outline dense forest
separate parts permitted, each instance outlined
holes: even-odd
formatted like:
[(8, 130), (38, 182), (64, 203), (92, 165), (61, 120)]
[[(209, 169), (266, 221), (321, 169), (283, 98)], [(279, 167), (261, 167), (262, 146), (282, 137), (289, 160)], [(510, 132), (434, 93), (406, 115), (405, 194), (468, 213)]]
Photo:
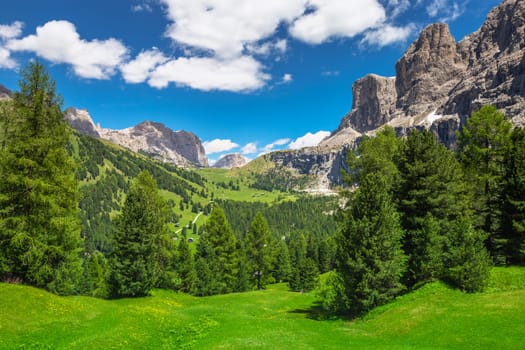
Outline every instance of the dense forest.
[[(269, 283), (287, 282), (292, 291), (309, 291), (319, 286), (319, 274), (327, 273), (326, 281), (319, 288), (323, 306), (331, 312), (358, 315), (433, 280), (440, 279), (466, 292), (475, 292), (484, 289), (490, 265), (522, 264), (525, 259), (525, 130), (513, 127), (506, 117), (490, 106), (484, 107), (470, 117), (458, 135), (458, 150), (452, 151), (437, 143), (435, 136), (428, 130), (414, 130), (405, 138), (397, 137), (394, 130), (387, 128), (372, 138), (365, 138), (347, 160), (351, 171), (346, 176), (347, 186), (341, 197), (312, 197), (296, 195), (295, 200), (279, 201), (269, 204), (228, 200), (216, 197), (208, 180), (194, 171), (160, 163), (99, 140), (72, 132), (64, 120), (54, 82), (39, 61), (29, 64), (22, 72), (19, 92), (0, 106), (0, 280), (22, 282), (62, 294), (82, 294), (108, 298), (148, 295), (153, 288), (165, 288), (202, 296), (266, 288)], [(251, 185), (259, 188), (289, 190), (289, 180), (276, 176), (256, 177)], [(239, 181), (213, 185), (240, 192)], [(207, 217), (202, 226), (188, 220), (190, 213)], [(189, 229), (198, 237), (198, 243), (186, 236)], [(184, 216), (189, 225), (176, 230)]]

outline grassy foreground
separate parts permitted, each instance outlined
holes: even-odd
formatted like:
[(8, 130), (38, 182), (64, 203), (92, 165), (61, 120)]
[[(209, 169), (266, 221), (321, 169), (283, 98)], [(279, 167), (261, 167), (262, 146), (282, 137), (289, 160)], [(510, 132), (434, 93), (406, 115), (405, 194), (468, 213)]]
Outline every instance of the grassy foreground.
[(84, 297), (59, 297), (38, 289), (19, 285), (0, 284), (0, 349), (7, 349), (525, 349), (525, 268), (494, 268), (488, 291), (478, 294), (465, 294), (449, 288), (440, 282), (431, 284), (373, 311), (362, 319), (351, 321), (340, 319), (321, 320), (316, 312), (314, 294), (289, 293), (285, 285), (274, 285), (264, 291), (200, 298), (164, 291), (156, 291), (148, 298), (107, 301)]

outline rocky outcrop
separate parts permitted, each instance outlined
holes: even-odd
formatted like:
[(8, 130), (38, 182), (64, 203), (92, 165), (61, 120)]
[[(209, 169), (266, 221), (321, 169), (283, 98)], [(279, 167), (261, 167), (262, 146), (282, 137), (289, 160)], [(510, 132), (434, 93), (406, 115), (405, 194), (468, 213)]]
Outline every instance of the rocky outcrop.
[(0, 101), (5, 100), (11, 99), (11, 94), (10, 90), (9, 90), (2, 85), (0, 83)]
[(73, 107), (69, 107), (64, 113), (64, 117), (72, 127), (83, 134), (99, 138), (100, 134), (99, 132), (100, 128), (95, 125), (88, 111), (84, 109), (77, 109)]
[(350, 127), (352, 127), (359, 132), (363, 132), (375, 129), (391, 120), (395, 111), (397, 98), (395, 78), (387, 78), (372, 74), (356, 81), (353, 86), (352, 91), (353, 103), (351, 112), (344, 117), (337, 131)]
[(247, 164), (248, 163), (248, 159), (242, 155), (238, 153), (234, 153), (236, 154), (230, 154), (222, 156), (213, 166), (215, 168), (229, 169), (241, 167)]
[(104, 129), (94, 123), (87, 110), (81, 110), (71, 107), (66, 110), (64, 114), (65, 118), (72, 127), (83, 134), (107, 140), (127, 148), (135, 152), (140, 152), (158, 160), (181, 166), (193, 166), (204, 167), (208, 166), (208, 161), (206, 157), (204, 148), (200, 140), (195, 134), (184, 131), (173, 131), (162, 124), (148, 121), (139, 124), (133, 127), (121, 130)]
[(433, 111), (442, 104), (447, 97), (449, 92), (459, 81), (460, 77), (466, 68), (462, 57), (457, 51), (457, 45), (449, 30), (448, 25), (440, 23), (431, 25), (424, 29), (417, 40), (411, 45), (396, 65), (396, 73), (397, 107), (403, 115), (414, 116)]
[(125, 147), (133, 151), (145, 153), (158, 160), (183, 166), (191, 165), (202, 167), (207, 167), (208, 163), (203, 145), (198, 137), (194, 133), (183, 131), (174, 131), (159, 123), (146, 121), (133, 127), (121, 130), (99, 129), (100, 137)]

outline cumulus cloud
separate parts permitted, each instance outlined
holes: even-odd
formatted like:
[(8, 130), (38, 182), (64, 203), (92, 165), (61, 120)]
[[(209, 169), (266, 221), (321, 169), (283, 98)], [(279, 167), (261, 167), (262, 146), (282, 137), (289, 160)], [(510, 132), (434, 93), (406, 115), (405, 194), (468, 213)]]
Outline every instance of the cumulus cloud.
[(291, 139), (287, 138), (282, 138), (264, 146), (259, 154), (260, 155), (262, 155), (270, 152), (274, 150), (275, 150), (276, 147), (287, 145), (289, 142), (290, 144)]
[(172, 23), (167, 30), (166, 35), (176, 42), (200, 49), (211, 51), (217, 56), (223, 58), (239, 57), (247, 44), (253, 44), (272, 36), (281, 22), (290, 22), (303, 13), (306, 0), (246, 0), (242, 1), (236, 0), (160, 0), (165, 4), (168, 18)]
[(389, 0), (387, 5), (392, 17), (394, 18), (407, 11), (410, 7), (410, 0)]
[(2, 47), (0, 47), (0, 68), (2, 68), (13, 69), (17, 67), (17, 62), (10, 57), (10, 51)]
[(319, 132), (313, 134), (309, 132), (307, 133), (303, 136), (298, 138), (289, 144), (289, 148), (292, 149), (298, 149), (306, 147), (313, 147), (318, 145), (322, 140), (330, 135), (330, 132), (326, 131), (317, 131)]
[(22, 22), (18, 21), (16, 21), (9, 25), (0, 25), (0, 39), (4, 40), (16, 38), (20, 36), (22, 32), (23, 24)]
[(135, 59), (125, 64), (120, 67), (124, 80), (129, 83), (141, 83), (145, 81), (149, 78), (151, 73), (160, 65), (170, 60), (161, 52), (157, 48), (153, 48), (153, 49), (141, 52)]
[(288, 83), (292, 82), (293, 78), (293, 76), (291, 74), (287, 73), (283, 75), (282, 80), (284, 83)]
[(23, 38), (10, 40), (6, 45), (7, 49), (14, 51), (24, 51), (33, 52), (42, 57), (54, 63), (63, 63), (72, 65), (74, 72), (79, 76), (84, 78), (101, 79), (107, 79), (114, 74), (115, 70), (124, 60), (128, 52), (127, 48), (119, 41), (113, 38), (101, 41), (97, 40), (88, 41), (81, 39), (75, 27), (71, 22), (65, 21), (50, 21), (36, 29), (36, 34), (27, 36)]
[(462, 6), (456, 2), (452, 2), (448, 0), (432, 0), (432, 2), (426, 7), (426, 11), (429, 16), (434, 18), (436, 17), (440, 17), (439, 20), (445, 22), (455, 20), (457, 18), (462, 14), (464, 10)]
[(203, 146), (207, 155), (210, 154), (219, 153), (227, 151), (229, 151), (238, 147), (240, 146), (229, 139), (215, 139), (211, 141), (207, 141), (203, 142)]
[(296, 38), (310, 44), (320, 44), (334, 37), (352, 37), (363, 32), (368, 29), (375, 27), (386, 19), (385, 8), (376, 0), (310, 0), (308, 3), (313, 10), (295, 21), (290, 29), (290, 33)]
[(251, 154), (255, 154), (257, 151), (257, 144), (256, 142), (252, 142), (247, 144), (241, 149), (242, 154), (244, 155)]
[(415, 25), (410, 24), (404, 27), (397, 27), (389, 25), (385, 25), (381, 27), (367, 32), (361, 42), (374, 46), (383, 47), (398, 42), (402, 42), (406, 41), (411, 34), (416, 30)]
[(233, 91), (234, 92), (255, 90), (264, 86), (265, 82), (270, 79), (270, 76), (262, 72), (262, 65), (252, 57), (246, 56), (230, 60), (223, 60), (215, 58), (211, 58), (191, 57), (187, 58), (183, 57), (171, 60), (157, 67), (151, 74), (148, 82), (152, 87), (161, 88), (167, 87), (171, 81), (179, 86), (186, 86), (204, 91), (217, 90)]

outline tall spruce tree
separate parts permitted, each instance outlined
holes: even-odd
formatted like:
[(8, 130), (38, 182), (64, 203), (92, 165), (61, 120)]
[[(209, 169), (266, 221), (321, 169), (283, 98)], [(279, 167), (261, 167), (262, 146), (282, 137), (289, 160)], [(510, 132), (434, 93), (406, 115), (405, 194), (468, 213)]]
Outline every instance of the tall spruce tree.
[(276, 282), (281, 282), (288, 281), (291, 272), (291, 268), (290, 257), (288, 247), (284, 239), (280, 239), (277, 245), (275, 252), (274, 269), (273, 274)]
[(75, 293), (81, 272), (81, 261), (80, 257), (81, 243), (78, 215), (78, 184), (74, 177), (75, 165), (65, 149), (71, 134), (61, 112), (61, 98), (56, 94), (55, 83), (40, 62), (34, 61), (22, 70), (19, 85), (20, 92), (15, 94), (11, 107), (2, 108), (0, 118), (4, 127), (0, 155), (0, 280), (18, 280), (62, 294)]
[(256, 288), (260, 290), (264, 288), (270, 276), (271, 265), (272, 261), (272, 255), (271, 234), (266, 220), (260, 211), (258, 212), (251, 223), (250, 228), (245, 238), (247, 262), (248, 266), (248, 273), (252, 276), (252, 280)]
[(441, 258), (447, 233), (450, 227), (450, 223), (455, 221), (460, 217), (470, 217), (471, 201), (462, 170), (453, 153), (437, 142), (433, 134), (427, 130), (419, 131), (414, 129), (402, 144), (397, 160), (400, 177), (400, 184), (396, 192), (402, 225), (406, 233), (404, 240), (405, 253), (409, 256), (407, 274), (405, 281), (409, 286), (428, 281), (442, 276), (444, 266)]
[(346, 295), (334, 299), (339, 300), (348, 300), (350, 314), (360, 314), (389, 301), (404, 290), (401, 279), (406, 267), (406, 258), (402, 250), (401, 241), (404, 233), (401, 227), (398, 214), (388, 189), (389, 185), (387, 180), (379, 174), (371, 173), (361, 178), (360, 187), (349, 200), (348, 207), (344, 214), (345, 220), (337, 238), (336, 270), (339, 277), (337, 281), (343, 286), (337, 286), (337, 290), (341, 291)]
[(159, 265), (161, 245), (169, 217), (167, 204), (160, 195), (155, 181), (147, 171), (142, 171), (134, 180), (131, 185), (120, 214), (115, 220), (114, 251), (111, 258), (112, 274), (112, 286), (114, 296), (122, 297), (147, 295), (157, 283), (161, 274), (160, 265)]
[(522, 264), (525, 262), (525, 129), (521, 128), (515, 128), (512, 133), (511, 138), (511, 144), (507, 152), (505, 159), (505, 172), (503, 190), (502, 231), (502, 236), (507, 242), (505, 252), (509, 263)]
[[(197, 294), (202, 295), (222, 294), (232, 292), (236, 289), (239, 265), (238, 256), (236, 250), (236, 240), (230, 225), (223, 211), (219, 206), (215, 206), (211, 213), (207, 222), (202, 226), (203, 232), (200, 237), (196, 256), (196, 260), (199, 264), (196, 269), (197, 275)], [(206, 272), (205, 265), (211, 273), (211, 280), (207, 281), (207, 276), (200, 276), (201, 271)], [(202, 279), (206, 277), (206, 280)]]
[(177, 257), (177, 268), (179, 277), (181, 282), (180, 285), (180, 290), (185, 293), (193, 293), (194, 289), (195, 281), (195, 271), (193, 254), (192, 254), (188, 243), (186, 238), (182, 237), (180, 241), (178, 246)]
[(474, 194), (475, 225), (489, 235), (487, 246), (497, 263), (504, 263), (505, 257), (504, 248), (508, 242), (504, 240), (501, 234), (501, 215), (504, 168), (504, 158), (510, 143), (511, 123), (504, 114), (500, 112), (493, 106), (484, 106), (478, 111), (474, 113), (467, 119), (466, 123), (458, 135), (459, 155)]
[(288, 279), (288, 283), (291, 290), (299, 292), (306, 292), (315, 288), (319, 275), (317, 264), (309, 257), (307, 257), (307, 243), (304, 235), (300, 233), (296, 233), (290, 237), (289, 248), (291, 271)]

